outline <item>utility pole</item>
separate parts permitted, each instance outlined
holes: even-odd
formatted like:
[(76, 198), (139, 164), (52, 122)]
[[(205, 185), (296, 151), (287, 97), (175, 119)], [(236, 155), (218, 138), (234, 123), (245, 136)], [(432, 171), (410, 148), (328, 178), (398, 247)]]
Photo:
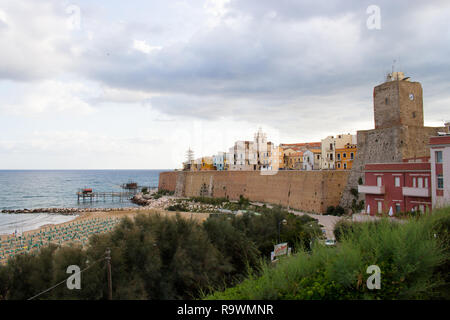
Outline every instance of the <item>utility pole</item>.
[(105, 256), (107, 270), (108, 284), (108, 300), (112, 300), (112, 286), (111, 267), (111, 258), (110, 254), (111, 252), (109, 248), (107, 248), (106, 253), (106, 258)]

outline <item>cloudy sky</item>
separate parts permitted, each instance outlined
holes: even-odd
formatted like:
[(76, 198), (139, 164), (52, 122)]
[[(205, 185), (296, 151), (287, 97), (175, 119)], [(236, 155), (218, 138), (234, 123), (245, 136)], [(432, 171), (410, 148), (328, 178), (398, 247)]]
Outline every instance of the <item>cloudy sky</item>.
[[(0, 0), (0, 169), (148, 169), (180, 167), (187, 148), (191, 147), (198, 156), (227, 150), (235, 140), (249, 140), (260, 126), (275, 143), (318, 141), (326, 136), (373, 128), (372, 91), (374, 86), (381, 83), (395, 61), (395, 68), (423, 84), (425, 125), (435, 126), (450, 118), (450, 1), (410, 1), (260, 0), (136, 0), (132, 1), (106, 0)], [(375, 20), (376, 14), (371, 5), (378, 6), (380, 20)]]

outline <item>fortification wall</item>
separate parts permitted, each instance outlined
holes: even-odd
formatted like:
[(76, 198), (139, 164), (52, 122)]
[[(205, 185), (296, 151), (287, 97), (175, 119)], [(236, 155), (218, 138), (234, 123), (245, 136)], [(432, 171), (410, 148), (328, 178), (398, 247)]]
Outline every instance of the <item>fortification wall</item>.
[[(348, 178), (349, 171), (279, 171), (274, 175), (265, 175), (255, 171), (200, 171), (198, 172), (170, 172), (161, 174), (159, 185), (167, 190), (176, 191), (176, 195), (189, 197), (196, 196), (227, 197), (231, 200), (238, 200), (240, 195), (255, 201), (276, 204), (307, 212), (324, 213), (329, 205), (338, 205)], [(173, 185), (173, 181), (177, 181), (176, 186)]]
[(168, 172), (161, 172), (159, 176), (158, 190), (162, 190), (175, 191), (177, 183), (178, 173), (177, 171), (172, 171)]

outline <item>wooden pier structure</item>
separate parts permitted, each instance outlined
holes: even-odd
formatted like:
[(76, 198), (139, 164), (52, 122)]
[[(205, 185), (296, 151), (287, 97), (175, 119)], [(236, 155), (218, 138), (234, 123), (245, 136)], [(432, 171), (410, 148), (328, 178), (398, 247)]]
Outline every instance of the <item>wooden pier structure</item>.
[(101, 200), (106, 201), (107, 199), (110, 200), (114, 201), (114, 199), (118, 199), (120, 201), (128, 200), (132, 198), (136, 193), (134, 192), (92, 192), (78, 191), (77, 194), (78, 202), (83, 201), (83, 202), (88, 201), (92, 202)]

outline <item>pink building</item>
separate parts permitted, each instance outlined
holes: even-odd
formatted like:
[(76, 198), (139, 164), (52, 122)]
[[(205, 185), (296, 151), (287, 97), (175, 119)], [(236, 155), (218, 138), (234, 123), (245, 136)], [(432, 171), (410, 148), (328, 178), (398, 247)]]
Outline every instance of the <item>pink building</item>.
[(450, 206), (450, 134), (433, 137), (430, 138), (430, 151), (431, 173), (433, 207), (437, 208), (445, 206)]
[(358, 191), (365, 194), (365, 198), (366, 212), (372, 215), (377, 214), (390, 214), (394, 215), (400, 212), (413, 211), (430, 212), (432, 208), (431, 190), (432, 188), (430, 162), (403, 162), (399, 163), (387, 163), (365, 164), (365, 184), (358, 186)]

